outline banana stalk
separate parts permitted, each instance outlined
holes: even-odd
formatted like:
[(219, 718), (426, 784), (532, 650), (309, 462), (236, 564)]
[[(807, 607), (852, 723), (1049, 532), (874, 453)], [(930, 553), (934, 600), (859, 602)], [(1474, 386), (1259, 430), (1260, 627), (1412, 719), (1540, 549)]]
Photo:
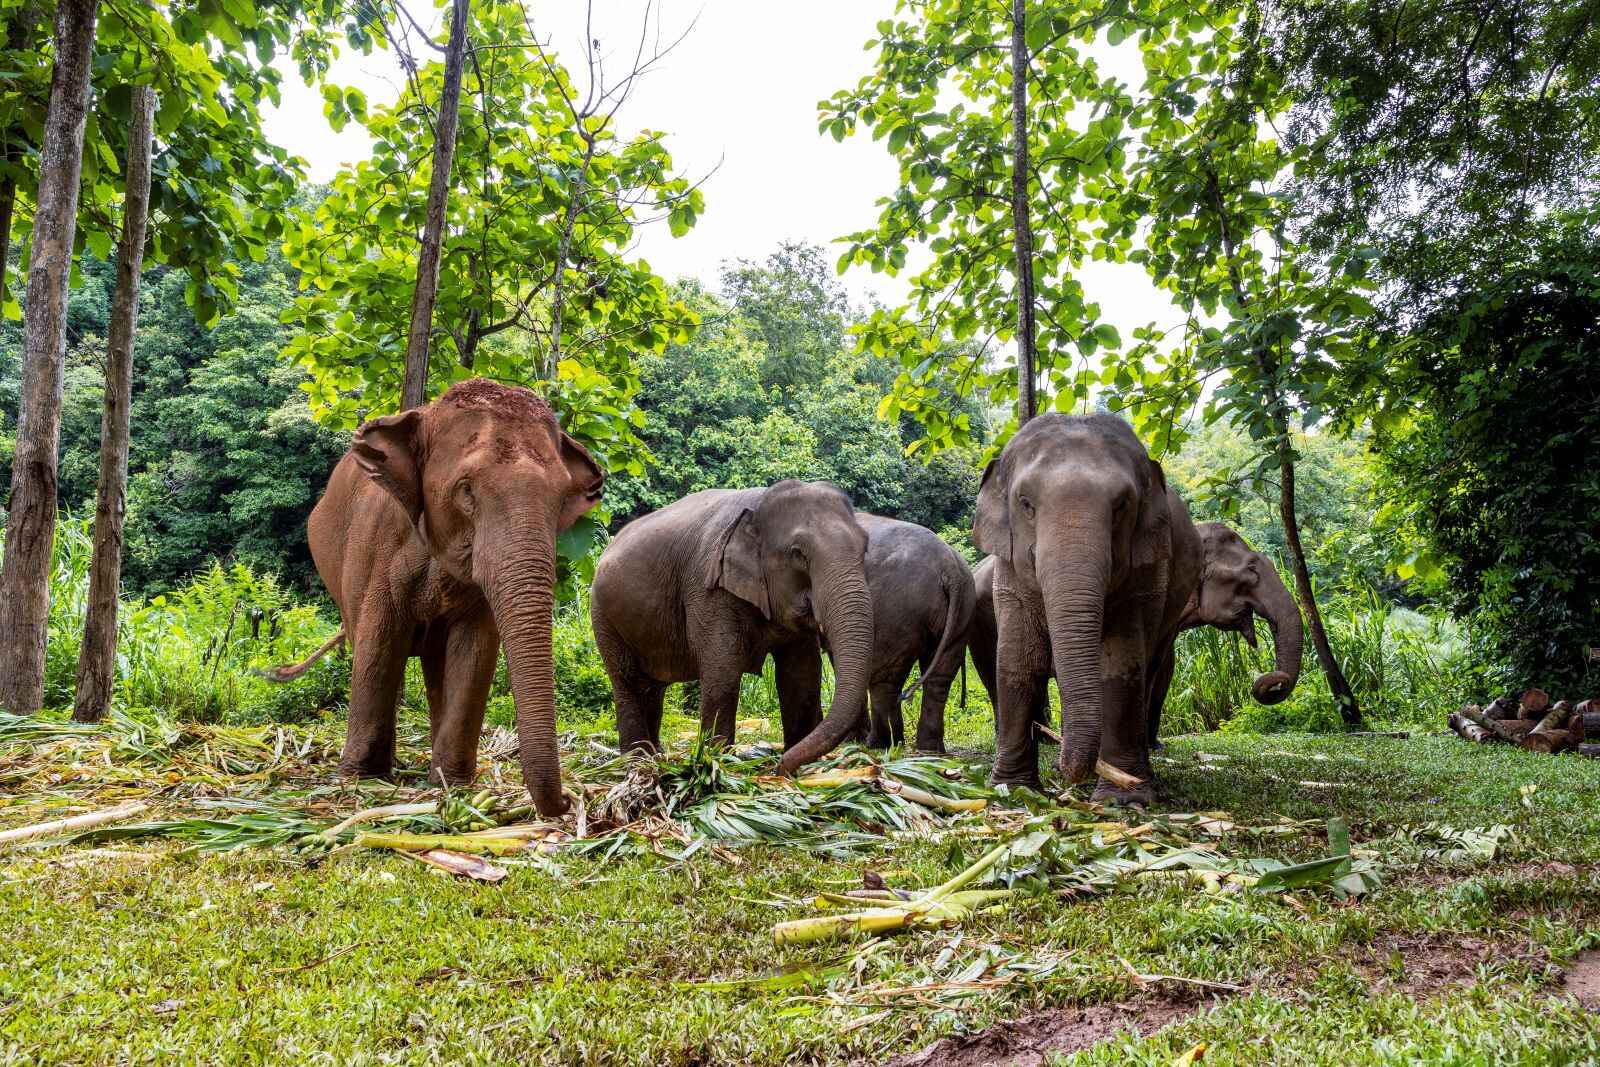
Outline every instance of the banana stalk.
[(486, 853), (502, 856), (519, 852), (528, 846), (529, 842), (519, 837), (502, 837), (442, 834), (432, 835), (401, 833), (360, 833), (354, 843), (358, 846), (392, 849), (402, 851), (417, 852), (438, 849), (470, 853)]

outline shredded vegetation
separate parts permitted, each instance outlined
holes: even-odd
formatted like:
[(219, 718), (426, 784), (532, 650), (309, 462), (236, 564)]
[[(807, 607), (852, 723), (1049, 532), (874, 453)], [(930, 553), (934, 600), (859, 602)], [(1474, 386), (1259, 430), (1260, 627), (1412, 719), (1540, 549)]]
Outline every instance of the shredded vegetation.
[[(508, 736), (488, 735), (478, 789), (442, 791), (423, 782), (424, 739), (403, 734), (398, 784), (336, 780), (337, 727), (183, 727), (120, 716), (90, 729), (46, 717), (0, 720), (1, 831), (143, 803), (122, 821), (0, 845), (0, 929), (17, 961), (0, 976), (0, 1059), (33, 1062), (316, 1058), (664, 1063), (878, 1062), (1010, 1019), (982, 1040), (1024, 1031), (1082, 1063), (1170, 1062), (1205, 1042), (1204, 1063), (1260, 1062), (1266, 1046), (1329, 1063), (1324, 1047), (1357, 1049), (1337, 1062), (1503, 1062), (1573, 1062), (1600, 1055), (1593, 1013), (1559, 996), (1561, 963), (1600, 943), (1600, 829), (1594, 763), (1427, 740), (1203, 737), (1178, 741), (1158, 757), (1163, 802), (1149, 813), (1096, 808), (1073, 794), (1046, 797), (987, 788), (984, 758), (909, 756), (849, 748), (798, 780), (775, 778), (773, 746), (689, 747), (655, 760), (625, 759), (593, 737), (563, 739), (573, 811), (560, 820), (540, 820), (527, 805)], [(1061, 1012), (1118, 1023), (1079, 1042)]]

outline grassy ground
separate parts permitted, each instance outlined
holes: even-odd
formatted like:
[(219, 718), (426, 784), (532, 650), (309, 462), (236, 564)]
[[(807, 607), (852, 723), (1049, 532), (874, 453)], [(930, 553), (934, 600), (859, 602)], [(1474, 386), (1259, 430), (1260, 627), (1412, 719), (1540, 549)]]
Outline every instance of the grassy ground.
[[(1117, 1005), (1089, 1018), (1175, 1020), (1148, 1036), (1113, 1035), (1059, 1062), (1166, 1064), (1203, 1041), (1206, 1063), (1600, 1063), (1600, 1016), (1562, 997), (1557, 968), (1600, 939), (1600, 762), (1468, 745), (1452, 737), (1362, 738), (1210, 736), (1175, 739), (1157, 762), (1163, 810), (1228, 810), (1239, 823), (1344, 815), (1359, 847), (1403, 828), (1512, 826), (1514, 833), (1493, 861), (1393, 865), (1379, 890), (1353, 904), (1323, 892), (1210, 896), (1182, 885), (1144, 886), (1081, 902), (1036, 897), (955, 930), (848, 946), (772, 947), (770, 925), (793, 914), (772, 903), (857, 884), (866, 865), (899, 884), (933, 884), (958, 869), (948, 844), (896, 839), (869, 860), (843, 861), (770, 846), (740, 849), (736, 864), (701, 851), (690, 858), (562, 859), (558, 872), (522, 866), (497, 886), (435, 876), (398, 854), (344, 854), (313, 870), (273, 851), (191, 859), (167, 843), (144, 842), (98, 850), (55, 848), (4, 853), (0, 867), (0, 1062), (568, 1062), (670, 1064), (874, 1063), (1005, 1019), (1076, 1005)], [(1248, 845), (1299, 859), (1322, 853), (1326, 842), (1297, 834)], [(810, 964), (815, 977), (758, 986), (708, 985)], [(1130, 974), (1175, 976), (1240, 987), (1226, 992), (1179, 981), (1138, 982)], [(928, 990), (929, 984), (975, 975), (978, 989)], [(1071, 1015), (1057, 1013), (1028, 1023), (1043, 1029)]]

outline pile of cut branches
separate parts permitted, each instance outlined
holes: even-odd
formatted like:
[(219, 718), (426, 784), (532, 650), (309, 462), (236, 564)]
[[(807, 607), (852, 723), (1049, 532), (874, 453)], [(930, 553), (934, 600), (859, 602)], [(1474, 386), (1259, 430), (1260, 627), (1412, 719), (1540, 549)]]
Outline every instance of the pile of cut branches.
[(1447, 716), (1450, 729), (1465, 739), (1477, 743), (1497, 742), (1516, 745), (1528, 751), (1548, 754), (1569, 751), (1600, 758), (1600, 744), (1584, 743), (1589, 737), (1600, 741), (1600, 699), (1592, 698), (1573, 703), (1567, 700), (1553, 701), (1543, 689), (1531, 688), (1516, 697), (1506, 695), (1497, 697), (1486, 705), (1468, 704)]

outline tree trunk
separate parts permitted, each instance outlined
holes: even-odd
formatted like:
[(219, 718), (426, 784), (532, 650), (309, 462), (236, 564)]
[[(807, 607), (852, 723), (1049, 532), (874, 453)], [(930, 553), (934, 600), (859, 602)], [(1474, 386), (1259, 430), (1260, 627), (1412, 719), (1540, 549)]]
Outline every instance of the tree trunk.
[(1288, 421), (1280, 402), (1275, 407), (1273, 418), (1280, 468), (1280, 513), (1299, 599), (1304, 608), (1319, 663), (1328, 681), (1331, 692), (1338, 704), (1342, 720), (1348, 728), (1359, 728), (1362, 724), (1362, 715), (1355, 695), (1332, 651), (1317, 602), (1313, 595), (1310, 576), (1299, 532), (1295, 496), (1295, 471), (1292, 440), (1289, 433)]
[(464, 61), (467, 43), (467, 22), (470, 0), (455, 0), (452, 10), (450, 36), (448, 40), (443, 85), (435, 127), (435, 148), (425, 223), (419, 254), (416, 282), (411, 310), (401, 405), (402, 410), (418, 407), (425, 403), (431, 333), (438, 286), (443, 236), (455, 146)]
[(1025, 35), (1025, 0), (1012, 0), (1012, 115), (1014, 154), (1011, 184), (1017, 309), (1018, 417), (1019, 428), (1037, 415), (1033, 252), (1033, 241), (1028, 193), (1029, 163), (1027, 109), (1027, 80), (1029, 58)]
[(109, 706), (114, 679), (119, 587), (126, 497), (134, 343), (138, 314), (139, 287), (148, 216), (155, 93), (148, 87), (135, 86), (131, 95), (122, 228), (108, 344), (99, 474), (88, 607), (77, 670), (74, 721), (99, 722)]
[(57, 498), (57, 474), (66, 336), (66, 308), (74, 244), (97, 0), (58, 0), (55, 21), (55, 64), (42, 144), (26, 302), (20, 404), (4, 562), (0, 572), (0, 708), (28, 715), (42, 707), (49, 600), (49, 575)]

